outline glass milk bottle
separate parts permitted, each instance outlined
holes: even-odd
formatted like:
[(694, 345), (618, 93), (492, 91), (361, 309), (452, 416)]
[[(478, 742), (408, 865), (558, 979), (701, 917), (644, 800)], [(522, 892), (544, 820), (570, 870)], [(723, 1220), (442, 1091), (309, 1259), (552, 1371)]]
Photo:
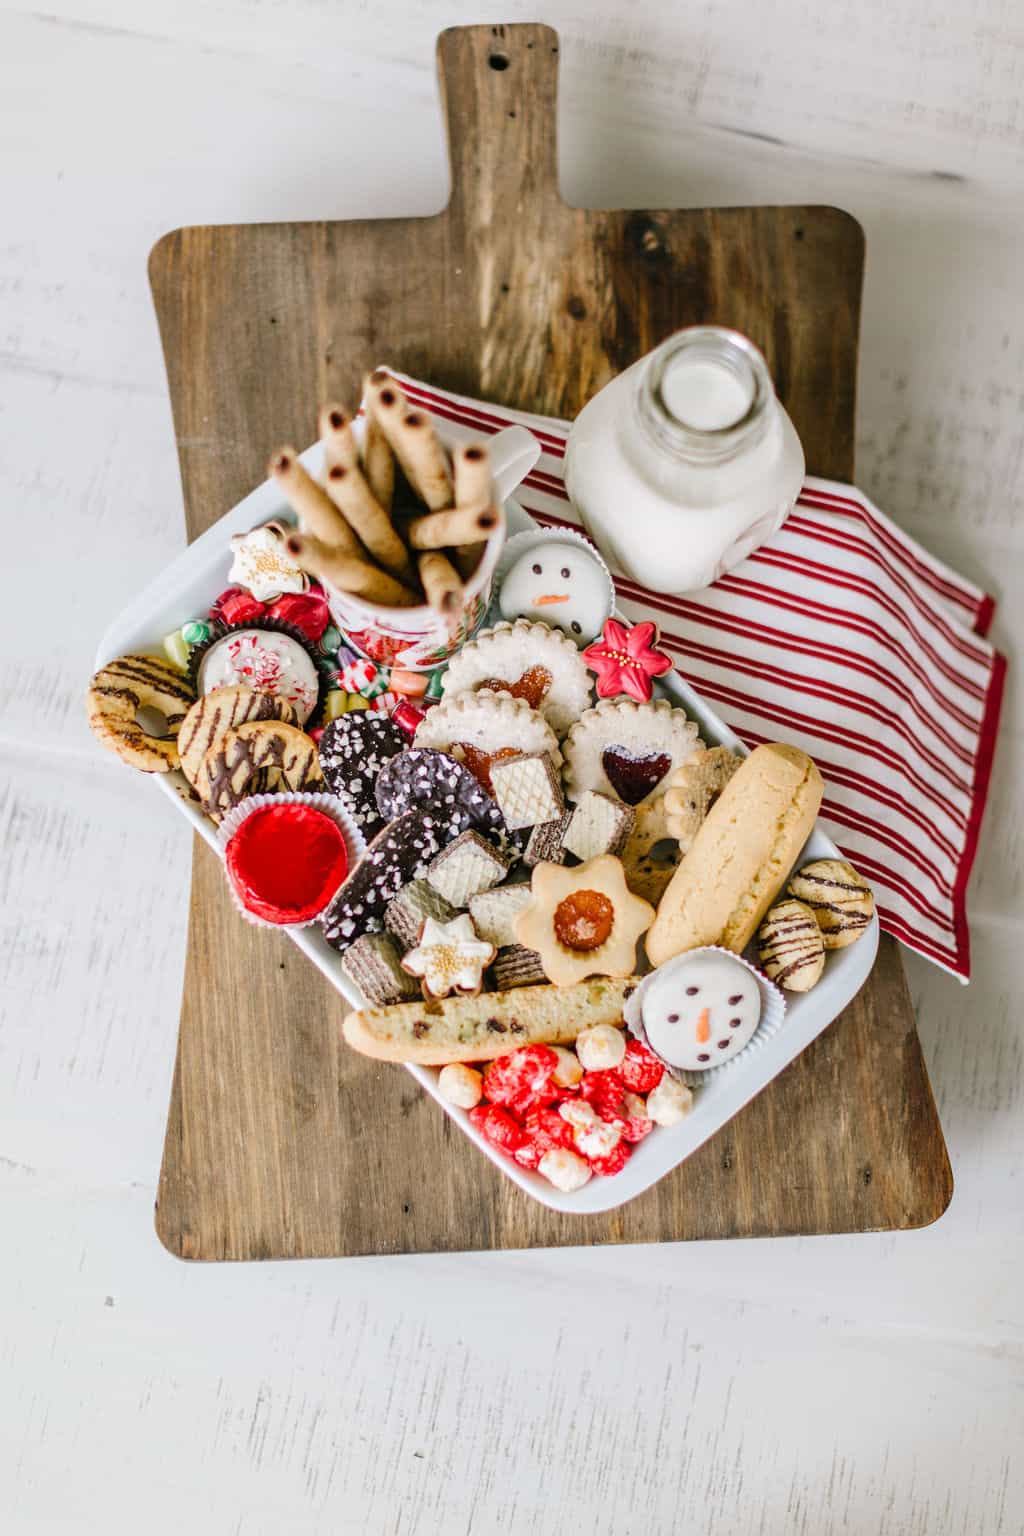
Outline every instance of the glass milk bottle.
[(776, 396), (764, 358), (749, 340), (733, 330), (705, 325), (681, 330), (604, 387), (584, 408), (572, 427), (566, 450), (566, 487), (589, 533), (610, 563), (632, 580), (655, 590), (678, 595), (705, 587), (741, 561), (779, 528), (795, 502), (804, 477), (804, 456), (796, 431)]

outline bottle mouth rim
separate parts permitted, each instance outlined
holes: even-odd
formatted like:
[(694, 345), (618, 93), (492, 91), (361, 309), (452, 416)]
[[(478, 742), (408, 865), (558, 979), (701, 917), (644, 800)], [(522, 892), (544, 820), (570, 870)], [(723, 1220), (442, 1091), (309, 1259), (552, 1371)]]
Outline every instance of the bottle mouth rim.
[[(774, 399), (774, 388), (764, 356), (756, 346), (740, 332), (724, 327), (704, 325), (684, 328), (666, 339), (648, 358), (637, 396), (642, 422), (663, 446), (699, 457), (726, 457), (741, 444), (759, 435), (766, 428), (768, 404)], [(684, 352), (702, 356), (731, 371), (750, 388), (749, 403), (740, 418), (720, 427), (702, 428), (682, 421), (672, 410), (664, 394), (664, 380), (669, 369)]]

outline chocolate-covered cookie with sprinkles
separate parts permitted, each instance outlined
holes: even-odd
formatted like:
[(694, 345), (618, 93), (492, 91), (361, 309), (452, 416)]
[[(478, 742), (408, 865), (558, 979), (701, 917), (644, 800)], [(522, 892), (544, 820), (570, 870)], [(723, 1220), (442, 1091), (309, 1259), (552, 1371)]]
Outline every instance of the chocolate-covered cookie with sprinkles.
[(404, 733), (387, 715), (354, 710), (335, 719), (324, 728), (319, 745), (321, 771), (330, 791), (340, 799), (368, 840), (374, 838), (392, 818), (380, 812), (375, 794), (377, 779), (384, 766), (402, 752), (407, 743)]
[(370, 843), (365, 853), (320, 919), (325, 938), (333, 948), (343, 951), (364, 933), (381, 931), (386, 910), (403, 887), (422, 876), (447, 839), (443, 836), (443, 824), (432, 814), (417, 807), (407, 811), (383, 828)]

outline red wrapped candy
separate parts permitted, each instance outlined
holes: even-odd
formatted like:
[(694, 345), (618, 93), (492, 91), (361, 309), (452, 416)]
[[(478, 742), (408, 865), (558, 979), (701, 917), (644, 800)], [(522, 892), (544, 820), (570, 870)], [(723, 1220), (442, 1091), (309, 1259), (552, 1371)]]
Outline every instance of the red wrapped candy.
[(266, 611), (271, 617), (288, 624), (302, 633), (314, 644), (318, 642), (331, 621), (328, 603), (322, 588), (314, 585), (306, 593), (286, 593), (274, 601)]
[(251, 623), (267, 616), (269, 611), (267, 605), (259, 601), (243, 588), (231, 587), (222, 592), (210, 607), (209, 614), (210, 618), (228, 625)]

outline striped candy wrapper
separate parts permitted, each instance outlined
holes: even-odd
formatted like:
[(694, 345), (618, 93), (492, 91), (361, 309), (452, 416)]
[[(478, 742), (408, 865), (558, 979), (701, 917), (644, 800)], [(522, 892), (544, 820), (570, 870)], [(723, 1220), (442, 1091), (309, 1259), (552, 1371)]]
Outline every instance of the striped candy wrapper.
[[(985, 639), (994, 611), (993, 599), (926, 552), (858, 490), (833, 482), (808, 477), (793, 513), (776, 536), (712, 586), (682, 599), (657, 593), (615, 574), (619, 606), (632, 621), (654, 620), (680, 674), (711, 703), (746, 745), (779, 739), (800, 745), (815, 758), (826, 783), (821, 822), (842, 851), (872, 883), (883, 930), (965, 981), (970, 973), (970, 946), (964, 898), (987, 795), (1001, 702), (1006, 661)], [(543, 456), (515, 495), (518, 502), (541, 526), (579, 530), (581, 523), (564, 492), (563, 462), (568, 423), (473, 401), (396, 374), (409, 397), (470, 440), (520, 422), (541, 442)]]

